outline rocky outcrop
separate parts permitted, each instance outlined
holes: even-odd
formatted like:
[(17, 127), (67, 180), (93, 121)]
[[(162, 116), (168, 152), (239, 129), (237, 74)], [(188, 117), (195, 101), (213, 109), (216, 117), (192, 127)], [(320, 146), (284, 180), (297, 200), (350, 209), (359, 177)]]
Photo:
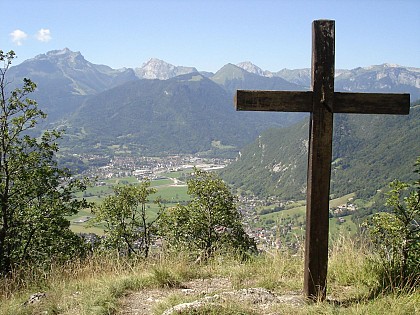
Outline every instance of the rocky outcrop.
[(165, 311), (162, 315), (167, 315), (178, 314), (183, 311), (188, 310), (198, 310), (205, 306), (215, 306), (226, 301), (235, 301), (251, 305), (259, 310), (266, 310), (278, 304), (286, 303), (295, 306), (300, 306), (305, 304), (304, 300), (302, 296), (293, 294), (278, 296), (266, 289), (262, 288), (249, 288), (224, 292), (210, 296), (206, 296), (193, 302), (179, 304), (172, 307)]

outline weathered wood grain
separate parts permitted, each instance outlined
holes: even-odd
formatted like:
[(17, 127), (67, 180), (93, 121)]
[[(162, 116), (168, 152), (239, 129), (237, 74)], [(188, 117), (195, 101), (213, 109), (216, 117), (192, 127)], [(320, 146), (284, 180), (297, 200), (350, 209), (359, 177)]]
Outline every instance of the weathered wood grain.
[[(334, 113), (380, 114), (388, 114), (405, 115), (409, 114), (410, 104), (410, 94), (372, 93), (358, 93), (334, 92)], [(265, 91), (237, 90), (234, 101), (238, 111), (261, 111), (308, 112), (312, 112), (313, 92), (311, 91), (302, 92), (296, 91)]]
[(304, 295), (313, 300), (326, 298), (326, 283), (328, 259), (329, 200), (330, 179), (331, 169), (334, 101), (334, 63), (335, 29), (334, 21), (323, 20), (313, 22), (312, 78), (313, 92), (308, 155), (307, 201), (306, 206), (306, 216), (307, 220), (306, 229), (304, 282)]
[(286, 91), (255, 91), (237, 90), (234, 101), (236, 105), (236, 110), (257, 111), (274, 111), (297, 112), (310, 112), (312, 109), (312, 103), (313, 91), (306, 92)]
[(368, 93), (346, 93), (334, 92), (334, 113), (347, 113), (370, 114), (387, 114), (408, 115), (410, 107), (410, 94)]

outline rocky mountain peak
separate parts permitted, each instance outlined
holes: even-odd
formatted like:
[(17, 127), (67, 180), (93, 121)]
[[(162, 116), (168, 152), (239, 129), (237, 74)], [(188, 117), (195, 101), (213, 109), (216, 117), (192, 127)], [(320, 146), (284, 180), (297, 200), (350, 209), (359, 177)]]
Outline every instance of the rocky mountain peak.
[(76, 52), (72, 51), (68, 48), (65, 48), (61, 50), (53, 50), (46, 53), (38, 55), (32, 59), (27, 60), (23, 63), (31, 62), (29, 63), (36, 62), (43, 62), (47, 61), (55, 65), (60, 68), (67, 68), (76, 69), (80, 70), (90, 66), (91, 64), (87, 61), (85, 59), (82, 54), (78, 51)]
[(143, 64), (141, 68), (140, 68), (143, 73), (142, 77), (146, 79), (166, 79), (170, 78), (170, 73), (174, 72), (175, 68), (175, 66), (168, 63), (162, 60), (155, 58), (151, 58), (150, 60)]
[(75, 52), (71, 51), (70, 49), (66, 47), (66, 48), (59, 50), (53, 50), (46, 53), (47, 56), (52, 56), (50, 57), (59, 56), (68, 55), (66, 56), (73, 55), (81, 55), (81, 53), (79, 51)]
[(53, 50), (24, 61), (21, 65), (15, 66), (13, 71), (16, 76), (27, 76), (34, 80), (40, 86), (60, 83), (60, 91), (68, 91), (73, 95), (92, 95), (123, 83), (137, 79), (132, 69), (115, 70), (105, 65), (97, 65), (87, 61), (79, 51), (75, 52), (67, 48), (59, 50)]
[(173, 68), (176, 67), (160, 59), (156, 58), (152, 58), (147, 61), (148, 62), (143, 63), (142, 67), (144, 68), (145, 67), (158, 66), (171, 67)]
[(248, 72), (252, 73), (262, 76), (266, 75), (265, 74), (265, 72), (260, 68), (254, 64), (249, 61), (245, 61), (245, 62), (238, 63), (237, 66), (247, 71)]
[(384, 63), (382, 66), (385, 68), (395, 68), (400, 67), (400, 66), (396, 64)]
[(35, 59), (42, 60), (49, 59), (47, 60), (60, 61), (65, 61), (75, 63), (73, 62), (80, 61), (87, 62), (79, 51), (75, 52), (67, 48), (65, 48), (61, 50), (53, 50), (41, 55), (36, 56)]
[(197, 72), (197, 68), (191, 67), (175, 66), (171, 64), (157, 58), (152, 58), (143, 64), (142, 67), (135, 69), (135, 72), (138, 77), (144, 79), (156, 79), (165, 80), (179, 75), (186, 74), (194, 72)]

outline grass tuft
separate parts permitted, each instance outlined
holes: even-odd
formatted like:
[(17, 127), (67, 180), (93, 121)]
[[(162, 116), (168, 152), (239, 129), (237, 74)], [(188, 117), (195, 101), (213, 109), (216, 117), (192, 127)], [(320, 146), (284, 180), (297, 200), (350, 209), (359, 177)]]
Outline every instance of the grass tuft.
[[(84, 261), (78, 261), (62, 265), (52, 265), (47, 268), (37, 268), (33, 266), (27, 266), (14, 270), (9, 277), (0, 279), (0, 315), (57, 314), (92, 315), (117, 314), (121, 306), (121, 299), (131, 292), (147, 290), (161, 290), (162, 296), (168, 296), (154, 308), (154, 314), (162, 314), (164, 310), (174, 305), (195, 300), (203, 296), (184, 295), (178, 290), (184, 282), (195, 279), (218, 278), (228, 279), (235, 289), (254, 287), (263, 287), (279, 295), (288, 293), (301, 294), (303, 279), (303, 260), (301, 252), (295, 255), (284, 252), (274, 251), (244, 260), (234, 255), (221, 254), (202, 264), (193, 263), (188, 257), (188, 253), (184, 254), (158, 256), (145, 260), (140, 259), (136, 260), (110, 255), (95, 255)], [(420, 294), (415, 286), (406, 289), (390, 290), (382, 289), (382, 280), (374, 254), (366, 244), (357, 240), (342, 237), (335, 240), (330, 246), (328, 285), (328, 301), (300, 306), (295, 306), (284, 303), (271, 306), (263, 312), (255, 310), (255, 306), (235, 301), (224, 300), (216, 305), (203, 307), (198, 311), (186, 311), (181, 314), (216, 314), (220, 315), (261, 314), (411, 314), (420, 313)], [(45, 292), (48, 297), (33, 305), (23, 306), (24, 302), (35, 292)]]

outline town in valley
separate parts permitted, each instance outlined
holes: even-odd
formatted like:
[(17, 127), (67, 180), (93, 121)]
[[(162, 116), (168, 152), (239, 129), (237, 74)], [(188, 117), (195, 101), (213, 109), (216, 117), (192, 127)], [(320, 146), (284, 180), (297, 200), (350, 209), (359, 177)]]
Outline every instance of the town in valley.
[[(85, 161), (87, 167), (79, 174), (90, 179), (91, 187), (79, 197), (91, 198), (96, 202), (100, 202), (100, 199), (112, 193), (112, 187), (117, 184), (136, 184), (148, 179), (158, 191), (156, 195), (160, 197), (160, 192), (167, 196), (169, 191), (178, 191), (162, 199), (166, 207), (171, 207), (179, 203), (186, 202), (187, 180), (194, 167), (207, 171), (220, 171), (235, 159), (227, 158), (204, 157), (197, 155), (172, 155), (164, 157), (154, 157), (127, 155), (116, 155), (112, 157), (96, 154), (74, 154), (73, 158)], [(264, 197), (255, 195), (249, 192), (237, 191), (232, 188), (232, 192), (237, 196), (237, 205), (242, 217), (243, 223), (248, 234), (255, 239), (261, 250), (288, 250), (297, 251), (303, 244), (305, 225), (305, 205), (303, 201), (283, 200), (275, 196)], [(350, 197), (341, 204), (330, 207), (330, 218), (334, 226), (346, 225), (346, 230), (351, 231), (348, 217), (357, 211), (357, 206), (352, 203), (352, 198)], [(86, 236), (93, 234), (91, 230), (83, 226), (92, 218), (93, 214), (85, 213), (81, 213), (71, 218), (72, 226), (77, 228), (74, 230)]]

